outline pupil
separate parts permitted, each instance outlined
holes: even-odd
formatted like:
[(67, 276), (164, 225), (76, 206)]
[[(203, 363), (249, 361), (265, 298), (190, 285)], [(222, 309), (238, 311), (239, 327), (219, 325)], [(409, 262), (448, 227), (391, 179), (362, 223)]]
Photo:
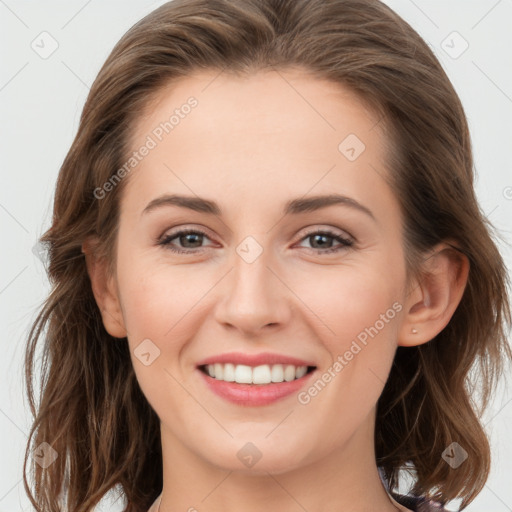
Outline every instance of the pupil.
[[(182, 242), (184, 238), (186, 241), (184, 245), (187, 246), (187, 241), (189, 241), (190, 240), (186, 240), (190, 237), (195, 237), (197, 238), (202, 236), (202, 235), (190, 233), (182, 236), (180, 241)], [(194, 243), (193, 239), (192, 242), (193, 243)], [(197, 240), (196, 241), (197, 243)]]
[[(323, 239), (325, 241), (327, 237), (324, 235), (313, 235), (314, 240), (317, 241), (319, 240), (317, 239)], [(326, 244), (322, 244), (321, 240), (320, 243), (320, 248), (324, 247), (325, 245)]]

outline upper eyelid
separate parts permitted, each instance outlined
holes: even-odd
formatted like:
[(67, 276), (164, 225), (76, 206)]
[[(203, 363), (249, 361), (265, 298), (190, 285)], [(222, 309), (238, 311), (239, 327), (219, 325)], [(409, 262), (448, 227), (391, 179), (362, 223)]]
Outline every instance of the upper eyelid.
[(179, 236), (183, 232), (197, 232), (206, 236), (211, 239), (212, 238), (209, 234), (209, 231), (205, 228), (198, 228), (193, 226), (189, 226), (181, 227), (177, 228), (169, 228), (163, 232), (161, 236), (158, 237), (157, 240), (162, 240), (170, 237), (173, 238)]
[[(184, 225), (174, 226), (170, 228), (165, 229), (162, 233), (158, 238), (162, 238), (166, 235), (168, 231), (173, 231), (172, 235), (173, 234), (177, 234), (183, 231), (198, 231), (204, 233), (208, 235), (212, 231), (207, 228), (202, 226), (197, 228), (195, 225)], [(347, 235), (352, 238), (355, 238), (347, 230), (338, 227), (334, 227), (328, 226), (324, 227), (320, 224), (312, 224), (301, 229), (300, 232), (305, 231), (305, 235), (311, 232), (324, 231), (339, 231)], [(176, 231), (172, 230), (176, 229)]]

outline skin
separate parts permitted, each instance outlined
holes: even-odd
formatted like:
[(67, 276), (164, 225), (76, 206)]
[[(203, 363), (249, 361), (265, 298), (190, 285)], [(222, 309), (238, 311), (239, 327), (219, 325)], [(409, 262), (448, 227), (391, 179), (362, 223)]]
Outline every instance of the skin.
[[(428, 255), (419, 278), (407, 282), (402, 235), (402, 219), (397, 199), (386, 181), (386, 156), (390, 147), (375, 116), (350, 90), (292, 69), (257, 73), (244, 77), (202, 71), (164, 88), (140, 117), (131, 137), (134, 150), (144, 144), (147, 136), (191, 95), (199, 104), (135, 167), (123, 189), (114, 276), (107, 273), (106, 262), (94, 258), (94, 239), (83, 244), (92, 285), (107, 331), (115, 337), (128, 337), (133, 365), (142, 390), (161, 420), (164, 474), (161, 511), (206, 510), (210, 512), (261, 511), (317, 512), (336, 510), (367, 511), (407, 510), (389, 497), (378, 476), (374, 450), (375, 411), (397, 348), (427, 342), (446, 326), (460, 299), (467, 279), (468, 261), (453, 256), (442, 243)], [(295, 394), (270, 405), (255, 407), (235, 406), (210, 392), (195, 368), (200, 359), (230, 351), (257, 353), (268, 351), (302, 358), (315, 363), (319, 376), (350, 348), (352, 341), (397, 302), (401, 309), (308, 404), (299, 403)], [(282, 209), (287, 200), (335, 192), (349, 197), (371, 210), (373, 216), (346, 205), (334, 205), (317, 211), (283, 216)], [(223, 213), (218, 216), (169, 205), (142, 212), (149, 203), (163, 194), (180, 194), (217, 201)], [(200, 229), (208, 235), (200, 239), (174, 238), (172, 244), (190, 253), (177, 255), (158, 243), (162, 236), (185, 228)], [(337, 147), (349, 134), (356, 134), (367, 148), (352, 162)], [(235, 249), (249, 235), (264, 249), (254, 262), (248, 264)], [(147, 367), (133, 353), (145, 338), (157, 346), (161, 354)], [(250, 441), (263, 454), (251, 468), (241, 463), (236, 453)], [(354, 242), (347, 248), (331, 237), (323, 242), (307, 234), (328, 229)], [(341, 247), (339, 252), (321, 255), (322, 248)]]

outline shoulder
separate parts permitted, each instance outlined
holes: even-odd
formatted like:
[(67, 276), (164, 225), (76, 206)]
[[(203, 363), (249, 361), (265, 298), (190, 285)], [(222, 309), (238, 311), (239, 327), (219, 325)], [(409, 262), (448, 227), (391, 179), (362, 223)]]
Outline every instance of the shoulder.
[(420, 497), (411, 495), (402, 495), (393, 493), (392, 496), (399, 504), (404, 506), (415, 512), (446, 512), (446, 510), (440, 503)]

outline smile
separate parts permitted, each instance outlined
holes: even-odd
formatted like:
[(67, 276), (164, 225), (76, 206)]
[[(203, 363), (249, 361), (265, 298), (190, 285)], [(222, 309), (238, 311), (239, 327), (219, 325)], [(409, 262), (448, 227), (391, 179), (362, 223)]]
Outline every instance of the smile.
[(214, 379), (226, 382), (235, 382), (239, 384), (249, 384), (262, 385), (274, 383), (290, 382), (302, 378), (308, 373), (314, 370), (315, 366), (301, 366), (277, 364), (270, 365), (265, 364), (253, 367), (247, 365), (230, 363), (216, 363), (201, 366), (200, 369)]
[[(244, 365), (235, 365), (231, 363), (214, 363), (216, 364), (199, 366), (196, 370), (206, 386), (206, 393), (210, 392), (224, 400), (238, 406), (252, 407), (269, 405), (288, 397), (295, 396), (310, 383), (317, 370), (316, 366), (272, 365), (262, 365), (255, 367)], [(225, 380), (234, 378), (236, 380)]]

